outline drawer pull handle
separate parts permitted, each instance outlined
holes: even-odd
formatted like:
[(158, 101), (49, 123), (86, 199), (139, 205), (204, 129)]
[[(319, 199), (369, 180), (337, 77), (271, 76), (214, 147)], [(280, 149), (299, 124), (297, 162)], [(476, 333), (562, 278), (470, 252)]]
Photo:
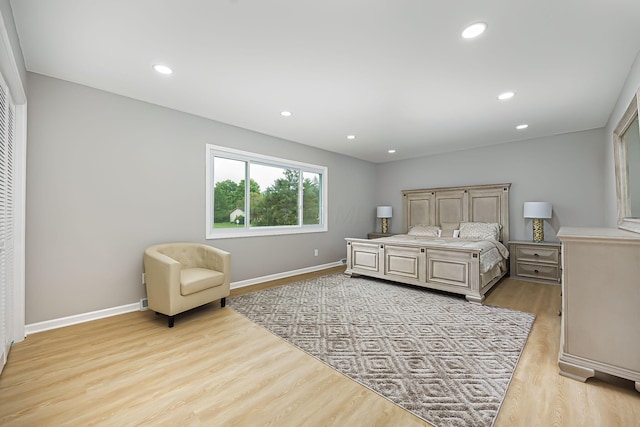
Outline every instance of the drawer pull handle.
[(539, 273), (539, 270), (535, 269), (534, 271), (536, 274)]
[(534, 256), (537, 257), (540, 255), (538, 253), (534, 253)]

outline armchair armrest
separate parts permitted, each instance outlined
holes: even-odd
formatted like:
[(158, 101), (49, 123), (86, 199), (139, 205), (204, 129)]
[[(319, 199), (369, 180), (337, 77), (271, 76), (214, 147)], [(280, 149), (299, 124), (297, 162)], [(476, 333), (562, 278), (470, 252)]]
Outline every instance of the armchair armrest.
[(205, 257), (206, 261), (206, 268), (218, 271), (224, 273), (225, 277), (225, 284), (230, 283), (231, 261), (231, 255), (230, 253), (220, 249), (205, 245), (203, 245), (207, 256)]
[(179, 262), (170, 257), (159, 252), (156, 248), (151, 247), (145, 250), (144, 257), (144, 263), (147, 294), (148, 300), (156, 302), (157, 307), (149, 307), (157, 311), (164, 312), (170, 307), (171, 295), (180, 293), (180, 274), (182, 266)]

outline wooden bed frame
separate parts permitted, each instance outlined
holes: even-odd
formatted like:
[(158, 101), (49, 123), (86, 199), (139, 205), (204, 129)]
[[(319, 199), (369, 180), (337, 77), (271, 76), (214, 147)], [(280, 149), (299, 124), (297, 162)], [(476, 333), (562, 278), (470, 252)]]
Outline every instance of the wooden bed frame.
[[(482, 303), (486, 294), (507, 272), (508, 259), (502, 262), (500, 274), (496, 277), (483, 279), (479, 265), (480, 249), (453, 248), (419, 243), (398, 243), (375, 239), (371, 240), (354, 238), (347, 238), (347, 267), (345, 273), (352, 276), (363, 275), (465, 295), (470, 302)], [(412, 226), (420, 224), (441, 226), (448, 223), (471, 222), (498, 223), (502, 225), (500, 240), (506, 243), (509, 238), (509, 194), (510, 184), (485, 185), (408, 190), (403, 190), (404, 229), (406, 233)]]

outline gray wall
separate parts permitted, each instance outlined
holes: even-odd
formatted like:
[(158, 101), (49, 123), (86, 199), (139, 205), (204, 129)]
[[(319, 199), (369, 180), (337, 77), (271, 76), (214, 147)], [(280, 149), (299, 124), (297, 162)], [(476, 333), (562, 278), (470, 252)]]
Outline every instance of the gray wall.
[[(146, 246), (163, 241), (197, 241), (232, 252), (232, 282), (334, 262), (346, 256), (345, 236), (364, 237), (373, 226), (375, 164), (301, 145), (79, 85), (35, 74), (29, 73), (27, 196), (26, 317), (27, 324), (133, 303), (145, 296), (141, 280), (143, 251)], [(329, 181), (329, 233), (205, 240), (205, 147), (209, 143), (327, 166)], [(313, 256), (314, 248), (319, 248), (319, 257)]]
[(603, 170), (605, 151), (605, 138), (603, 129), (592, 130), (505, 144), (377, 165), (376, 176), (377, 204), (391, 204), (395, 210), (390, 229), (394, 232), (403, 232), (401, 189), (408, 189), (483, 184), (511, 183), (510, 198), (510, 240), (532, 240), (532, 221), (523, 218), (523, 203), (527, 201), (547, 201), (553, 204), (553, 218), (545, 223), (545, 240), (557, 240), (556, 233), (560, 226), (602, 226), (604, 221), (603, 196), (604, 183)]
[(606, 156), (604, 165), (605, 173), (605, 192), (606, 202), (605, 221), (607, 226), (612, 227), (617, 227), (617, 211), (616, 188), (614, 162), (613, 141), (613, 132), (629, 104), (634, 95), (640, 86), (640, 53), (639, 51), (631, 67), (629, 73), (620, 93), (618, 100), (612, 112), (606, 127)]

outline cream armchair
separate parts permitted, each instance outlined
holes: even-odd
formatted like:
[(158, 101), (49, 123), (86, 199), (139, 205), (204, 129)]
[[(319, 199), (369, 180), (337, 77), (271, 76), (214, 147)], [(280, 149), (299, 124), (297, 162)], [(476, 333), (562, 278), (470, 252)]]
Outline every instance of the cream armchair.
[(168, 316), (168, 326), (173, 328), (175, 315), (188, 310), (211, 302), (220, 299), (222, 308), (226, 306), (226, 298), (230, 293), (230, 270), (231, 254), (216, 248), (201, 244), (191, 243), (167, 243), (152, 246), (146, 249), (144, 255), (144, 265), (148, 303), (150, 309)]

